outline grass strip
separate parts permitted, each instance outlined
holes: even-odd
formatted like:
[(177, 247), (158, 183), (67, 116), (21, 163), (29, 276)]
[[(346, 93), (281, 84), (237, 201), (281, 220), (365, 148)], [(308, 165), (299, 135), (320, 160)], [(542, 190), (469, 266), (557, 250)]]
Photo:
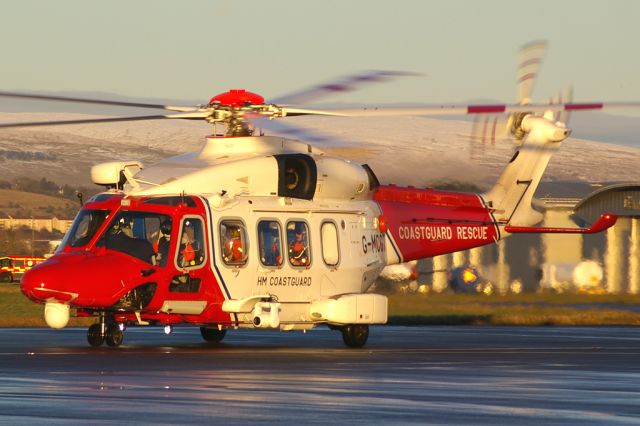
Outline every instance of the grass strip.
[[(399, 325), (482, 325), (567, 326), (622, 325), (640, 326), (640, 295), (606, 295), (550, 294), (495, 295), (491, 296), (455, 294), (398, 294), (389, 296), (389, 323)], [(0, 289), (0, 327), (44, 327), (43, 305), (31, 302), (21, 293), (18, 284), (1, 284)], [(87, 326), (95, 321), (91, 318), (71, 318), (69, 326)]]
[(556, 325), (567, 326), (623, 325), (640, 325), (640, 309), (636, 309), (640, 302), (639, 296), (621, 295), (535, 294), (496, 296), (436, 294), (432, 295), (389, 295), (389, 323), (399, 325), (511, 325), (544, 326)]

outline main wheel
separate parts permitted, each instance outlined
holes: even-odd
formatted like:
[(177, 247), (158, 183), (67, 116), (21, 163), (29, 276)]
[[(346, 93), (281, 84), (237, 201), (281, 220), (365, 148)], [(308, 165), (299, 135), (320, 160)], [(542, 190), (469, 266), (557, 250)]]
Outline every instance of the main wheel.
[(97, 347), (102, 345), (105, 339), (102, 333), (102, 329), (101, 324), (97, 323), (99, 324), (94, 324), (90, 326), (87, 332), (87, 337), (88, 343), (92, 346)]
[(221, 342), (224, 338), (226, 334), (227, 330), (225, 329), (220, 330), (216, 327), (200, 327), (201, 334), (204, 340), (211, 343), (217, 343)]
[(124, 335), (123, 331), (122, 331), (117, 323), (112, 323), (107, 327), (106, 334), (106, 342), (108, 346), (115, 347), (120, 346), (123, 341)]
[(356, 324), (352, 325), (348, 325), (342, 328), (342, 335), (344, 343), (349, 347), (361, 347), (365, 345), (367, 341), (369, 333), (369, 326), (365, 324)]

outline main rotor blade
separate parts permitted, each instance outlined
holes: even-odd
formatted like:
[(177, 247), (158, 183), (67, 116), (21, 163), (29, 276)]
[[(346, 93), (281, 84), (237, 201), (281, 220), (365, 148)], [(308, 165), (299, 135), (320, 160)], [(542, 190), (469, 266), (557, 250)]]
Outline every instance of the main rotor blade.
[(257, 128), (262, 128), (280, 136), (298, 139), (305, 142), (316, 143), (322, 148), (327, 147), (341, 147), (349, 145), (349, 144), (343, 141), (337, 140), (321, 133), (288, 124), (256, 115), (244, 116)]
[(107, 105), (144, 108), (159, 109), (178, 111), (189, 111), (194, 110), (197, 108), (191, 107), (169, 106), (157, 104), (139, 103), (134, 102), (114, 101), (92, 99), (71, 97), (41, 95), (17, 93), (13, 92), (4, 92), (0, 91), (0, 97), (10, 97), (24, 99), (51, 101), (57, 101), (79, 103), (83, 103)]
[(395, 77), (406, 76), (416, 76), (420, 74), (402, 71), (392, 71), (369, 71), (352, 75), (307, 89), (290, 93), (272, 100), (269, 102), (275, 104), (303, 104), (334, 93), (353, 91), (366, 84), (383, 82)]
[(334, 112), (330, 110), (313, 110), (309, 109), (295, 108), (283, 107), (282, 112), (287, 116), (295, 116), (312, 115), (335, 116), (346, 116), (343, 114), (338, 112)]
[(92, 119), (83, 119), (54, 121), (44, 121), (0, 124), (0, 128), (10, 128), (33, 127), (44, 126), (67, 125), (99, 123), (152, 120), (165, 119), (202, 119), (208, 116), (210, 112), (203, 111), (191, 112), (174, 114), (162, 115), (139, 116), (125, 117), (96, 118)]
[(326, 112), (352, 117), (372, 117), (393, 116), (422, 115), (436, 116), (441, 115), (454, 115), (487, 114), (520, 112), (543, 113), (547, 111), (578, 111), (635, 108), (640, 108), (640, 102), (598, 102), (596, 103), (569, 103), (547, 104), (529, 104), (525, 105), (515, 104), (494, 104), (472, 105), (436, 105), (405, 107), (376, 107), (336, 109), (327, 109)]

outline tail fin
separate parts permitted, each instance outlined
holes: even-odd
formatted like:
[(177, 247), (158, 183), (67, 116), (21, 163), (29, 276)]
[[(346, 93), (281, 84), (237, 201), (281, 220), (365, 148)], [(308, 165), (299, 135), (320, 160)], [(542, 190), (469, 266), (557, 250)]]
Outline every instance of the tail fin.
[(492, 209), (494, 217), (498, 223), (509, 224), (515, 226), (531, 226), (541, 222), (543, 215), (531, 206), (533, 196), (551, 157), (559, 147), (562, 141), (569, 136), (570, 131), (560, 123), (555, 123), (549, 113), (544, 118), (525, 114), (521, 120), (520, 127), (526, 134), (524, 142), (518, 149), (492, 189), (482, 195), (488, 207)]

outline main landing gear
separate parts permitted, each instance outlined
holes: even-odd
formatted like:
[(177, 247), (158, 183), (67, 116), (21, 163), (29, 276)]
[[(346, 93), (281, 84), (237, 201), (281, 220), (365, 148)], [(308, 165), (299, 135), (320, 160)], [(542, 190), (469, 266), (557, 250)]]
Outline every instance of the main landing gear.
[(365, 345), (367, 341), (369, 333), (369, 326), (366, 324), (351, 324), (353, 325), (348, 325), (341, 328), (342, 335), (344, 343), (349, 347), (361, 347)]
[(203, 339), (210, 343), (217, 343), (221, 342), (224, 338), (226, 334), (227, 330), (225, 329), (219, 329), (216, 327), (203, 327), (205, 326), (199, 328)]
[(105, 341), (108, 346), (115, 347), (119, 346), (123, 343), (124, 334), (118, 323), (114, 322), (107, 323), (106, 319), (104, 314), (100, 314), (100, 322), (90, 326), (87, 332), (87, 340), (90, 345), (96, 347), (101, 346)]

